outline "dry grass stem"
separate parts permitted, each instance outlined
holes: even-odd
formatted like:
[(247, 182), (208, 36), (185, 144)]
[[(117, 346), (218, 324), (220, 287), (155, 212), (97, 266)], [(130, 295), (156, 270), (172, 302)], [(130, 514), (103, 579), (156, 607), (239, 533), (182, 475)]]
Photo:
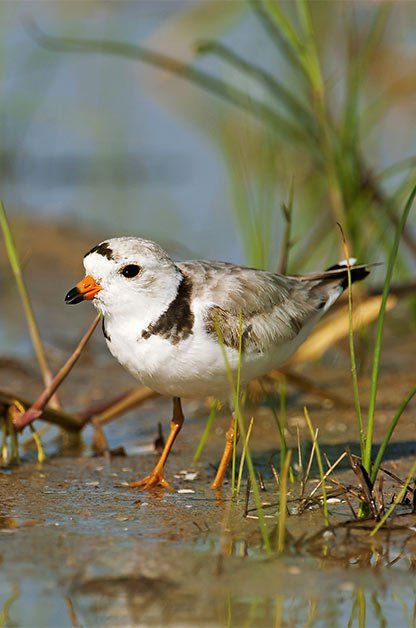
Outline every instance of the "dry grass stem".
[[(101, 425), (105, 425), (122, 414), (132, 409), (137, 407), (148, 400), (160, 396), (154, 391), (145, 387), (142, 387), (135, 389), (122, 397), (109, 407), (106, 408), (103, 412), (92, 415), (92, 416), (97, 423)], [(91, 418), (87, 417), (86, 422)]]
[(329, 476), (343, 459), (347, 456), (347, 452), (343, 452), (339, 457), (324, 474), (322, 479), (319, 480), (319, 481), (307, 498), (307, 499), (311, 499), (315, 494), (322, 484)]
[[(79, 432), (83, 427), (85, 423), (77, 418), (78, 417), (65, 412), (61, 410), (55, 410), (46, 406), (42, 412), (42, 420), (46, 421), (52, 424), (71, 432)], [(23, 407), (27, 408), (31, 407), (32, 403), (19, 395), (11, 394), (6, 391), (0, 390), (0, 404), (4, 405), (6, 408), (17, 400)]]
[(254, 417), (252, 417), (249, 424), (247, 431), (246, 437), (244, 443), (240, 461), (238, 474), (237, 481), (236, 494), (238, 495), (240, 491), (241, 483), (245, 460), (248, 446), (254, 423)]
[(292, 451), (288, 449), (283, 467), (280, 486), (280, 499), (279, 504), (278, 527), (278, 536), (277, 549), (278, 553), (282, 553), (285, 549), (286, 527), (287, 505), (287, 499), (288, 477)]

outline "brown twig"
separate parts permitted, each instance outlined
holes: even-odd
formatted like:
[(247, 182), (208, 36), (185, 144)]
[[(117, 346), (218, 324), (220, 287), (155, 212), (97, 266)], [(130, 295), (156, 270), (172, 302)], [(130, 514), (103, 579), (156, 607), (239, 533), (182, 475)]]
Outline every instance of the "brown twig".
[(48, 385), (42, 393), (26, 412), (15, 418), (14, 423), (15, 427), (20, 430), (41, 416), (44, 409), (47, 403), (72, 369), (76, 362), (80, 356), (88, 341), (101, 319), (101, 315), (97, 315), (92, 324), (82, 338), (75, 350), (71, 356), (53, 379), (49, 386)]
[(100, 400), (95, 402), (83, 410), (76, 413), (76, 416), (82, 421), (89, 421), (92, 417), (102, 413), (110, 408), (115, 404), (124, 399), (131, 394), (132, 390), (130, 388), (129, 390), (119, 394), (114, 397), (110, 399)]
[(351, 467), (355, 474), (358, 480), (358, 482), (363, 494), (363, 498), (370, 510), (374, 518), (378, 518), (378, 512), (373, 493), (373, 485), (366, 470), (363, 466), (360, 459), (352, 455), (349, 449), (347, 447), (346, 451), (350, 461)]
[[(42, 410), (42, 420), (43, 420), (72, 432), (78, 432), (83, 428), (84, 423), (78, 419), (78, 417), (65, 412), (61, 410), (57, 410), (47, 407)], [(0, 389), (0, 404), (5, 406), (6, 410), (13, 402), (17, 401), (25, 407), (29, 408), (32, 405), (31, 402), (20, 396)]]
[(146, 387), (142, 387), (132, 391), (114, 403), (103, 412), (84, 418), (84, 424), (88, 423), (93, 418), (98, 424), (103, 425), (109, 422), (121, 414), (135, 407), (141, 403), (147, 400), (158, 396), (158, 393)]

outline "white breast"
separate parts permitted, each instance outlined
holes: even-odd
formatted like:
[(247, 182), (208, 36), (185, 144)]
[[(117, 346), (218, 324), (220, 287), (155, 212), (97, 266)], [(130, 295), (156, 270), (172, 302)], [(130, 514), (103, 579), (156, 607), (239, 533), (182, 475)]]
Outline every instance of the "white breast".
[[(125, 316), (116, 319), (105, 317), (105, 326), (108, 337), (107, 344), (112, 355), (143, 384), (164, 395), (183, 397), (198, 397), (213, 396), (223, 400), (231, 395), (226, 363), (223, 351), (218, 341), (205, 333), (203, 322), (203, 308), (194, 302), (195, 321), (192, 334), (175, 344), (159, 335), (153, 335), (148, 338), (142, 338), (141, 332), (148, 324), (137, 316), (133, 318)], [(311, 321), (293, 341), (275, 346), (269, 353), (253, 353), (244, 356), (242, 363), (242, 380), (243, 384), (281, 365), (303, 341), (316, 321)], [(235, 377), (238, 366), (238, 351), (229, 347), (225, 349), (228, 363)]]

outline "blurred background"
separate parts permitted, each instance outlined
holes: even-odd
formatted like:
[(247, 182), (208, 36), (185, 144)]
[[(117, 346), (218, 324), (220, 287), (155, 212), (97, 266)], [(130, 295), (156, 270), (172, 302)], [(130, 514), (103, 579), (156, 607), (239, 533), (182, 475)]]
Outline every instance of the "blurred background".
[[(351, 234), (358, 253), (378, 259), (394, 222), (396, 197), (404, 194), (415, 148), (415, 3), (345, 2), (311, 2), (314, 41), (323, 81), (323, 102), (313, 96), (314, 88), (270, 7), (276, 4), (305, 43), (304, 26), (293, 2), (205, 2), (174, 0), (111, 2), (1, 2), (1, 191), (10, 216), (18, 213), (107, 234), (138, 234), (161, 241), (175, 253), (275, 267), (285, 222), (279, 206), (288, 199), (293, 185), (294, 270), (317, 268), (335, 259), (338, 235), (331, 216), (343, 221)], [(211, 90), (143, 62), (112, 55), (106, 50), (79, 53), (43, 46), (29, 19), (47, 35), (122, 42), (162, 52), (222, 81), (224, 96), (213, 95)], [(314, 245), (323, 244), (316, 257), (306, 249), (314, 230), (319, 232)], [(416, 233), (411, 227), (408, 235), (415, 254)]]
[[(351, 252), (361, 261), (383, 261), (390, 247), (405, 198), (414, 182), (416, 94), (414, 19), (416, 4), (405, 2), (311, 2), (306, 12), (301, 2), (151, 0), (120, 2), (39, 2), (32, 0), (0, 3), (1, 114), (0, 189), (30, 281), (30, 265), (58, 263), (59, 255), (67, 266), (69, 285), (60, 285), (59, 300), (82, 271), (80, 254), (98, 241), (115, 235), (134, 234), (155, 239), (177, 257), (215, 258), (295, 273), (322, 268), (344, 257), (337, 222), (344, 226)], [(395, 279), (402, 280), (414, 270), (416, 255), (415, 217), (413, 212), (404, 234)], [(385, 266), (372, 272), (373, 282), (381, 282)], [(11, 336), (3, 330), (6, 347)]]

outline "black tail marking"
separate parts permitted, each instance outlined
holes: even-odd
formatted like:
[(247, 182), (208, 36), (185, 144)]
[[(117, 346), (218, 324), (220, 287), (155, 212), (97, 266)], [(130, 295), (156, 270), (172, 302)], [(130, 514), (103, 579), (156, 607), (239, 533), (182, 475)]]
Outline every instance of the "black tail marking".
[[(328, 279), (334, 278), (339, 278), (341, 287), (345, 290), (348, 288), (348, 267), (344, 264), (335, 264), (327, 269), (327, 271), (340, 271), (336, 272), (332, 276), (328, 276)], [(350, 266), (351, 284), (355, 283), (356, 281), (360, 281), (366, 278), (370, 273), (367, 267), (363, 266)]]

